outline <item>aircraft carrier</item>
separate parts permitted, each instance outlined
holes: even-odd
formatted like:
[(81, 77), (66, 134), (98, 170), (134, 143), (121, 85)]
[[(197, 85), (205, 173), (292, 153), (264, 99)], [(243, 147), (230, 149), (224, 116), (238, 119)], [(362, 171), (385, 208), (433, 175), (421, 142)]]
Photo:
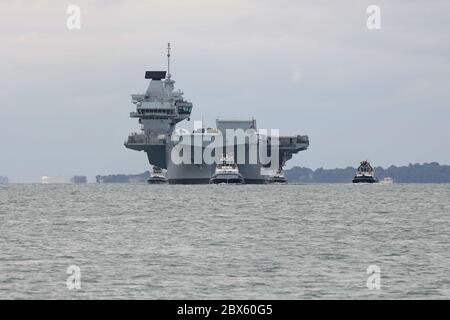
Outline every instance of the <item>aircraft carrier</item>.
[[(197, 128), (190, 132), (176, 129), (176, 125), (183, 120), (190, 120), (193, 104), (183, 97), (183, 92), (174, 87), (175, 82), (170, 72), (170, 63), (171, 49), (169, 44), (167, 50), (167, 56), (168, 60), (167, 71), (146, 71), (145, 76), (150, 82), (146, 91), (142, 94), (132, 94), (131, 99), (137, 110), (130, 113), (130, 118), (137, 118), (141, 128), (139, 132), (131, 133), (125, 143), (126, 148), (146, 152), (150, 165), (166, 170), (167, 179), (170, 184), (207, 184), (215, 171), (216, 164), (205, 160), (202, 156), (207, 148), (211, 148), (211, 141), (221, 138), (224, 153), (231, 150), (237, 164), (246, 184), (258, 184), (267, 183), (269, 176), (265, 172), (264, 168), (276, 166), (276, 170), (280, 171), (289, 159), (295, 154), (308, 148), (309, 144), (308, 136), (304, 135), (286, 136), (277, 136), (275, 140), (270, 134), (263, 135), (257, 130), (256, 119), (241, 119), (237, 120), (217, 119), (215, 128)], [(247, 135), (245, 140), (233, 139), (227, 139), (227, 131), (240, 130), (254, 134), (257, 139), (253, 139)], [(258, 156), (255, 162), (251, 154), (254, 146), (258, 152), (263, 151), (277, 161), (264, 161)], [(174, 154), (179, 154), (185, 159), (192, 160), (181, 162), (174, 158)], [(214, 149), (211, 153), (214, 158), (222, 157), (222, 152), (217, 153)], [(240, 154), (240, 150), (245, 150), (244, 156)]]

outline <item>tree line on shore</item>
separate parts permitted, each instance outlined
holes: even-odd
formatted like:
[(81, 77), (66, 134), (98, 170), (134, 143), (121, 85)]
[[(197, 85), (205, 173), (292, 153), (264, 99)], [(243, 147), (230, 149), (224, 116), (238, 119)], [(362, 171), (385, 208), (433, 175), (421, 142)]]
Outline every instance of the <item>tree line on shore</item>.
[[(415, 164), (410, 164), (407, 166), (390, 166), (389, 168), (375, 167), (375, 176), (381, 180), (387, 177), (391, 177), (396, 183), (450, 183), (450, 166), (446, 165), (441, 165), (435, 161), (431, 163)], [(310, 183), (349, 183), (355, 175), (357, 168), (349, 167), (345, 168), (329, 169), (320, 168), (315, 170), (303, 167), (294, 167), (285, 171), (285, 175), (289, 182)]]
[[(450, 183), (450, 165), (441, 165), (435, 161), (430, 163), (417, 164), (410, 164), (406, 166), (391, 166), (387, 168), (377, 167), (374, 168), (376, 177), (381, 180), (387, 177), (391, 178), (397, 183)], [(284, 171), (285, 175), (289, 182), (294, 183), (348, 183), (352, 181), (357, 169), (353, 167), (330, 169), (319, 168), (315, 170), (309, 168), (297, 166)], [(134, 183), (145, 182), (150, 176), (150, 171), (145, 171), (144, 173), (131, 175), (124, 174), (104, 175), (100, 175), (96, 176), (96, 183)], [(7, 177), (0, 175), (0, 184), (5, 184), (9, 182)]]
[[(389, 168), (375, 167), (375, 176), (381, 180), (387, 177), (391, 177), (396, 183), (450, 183), (450, 166), (446, 165), (441, 165), (435, 161), (431, 163), (417, 164), (410, 164), (407, 166), (390, 166)], [(314, 170), (303, 167), (295, 167), (285, 170), (285, 175), (289, 182), (294, 183), (348, 183), (352, 181), (357, 169), (353, 167), (330, 169), (321, 168)], [(116, 175), (96, 176), (97, 183), (118, 183), (145, 182), (150, 176), (150, 172), (147, 171), (141, 174), (131, 175), (120, 174)]]

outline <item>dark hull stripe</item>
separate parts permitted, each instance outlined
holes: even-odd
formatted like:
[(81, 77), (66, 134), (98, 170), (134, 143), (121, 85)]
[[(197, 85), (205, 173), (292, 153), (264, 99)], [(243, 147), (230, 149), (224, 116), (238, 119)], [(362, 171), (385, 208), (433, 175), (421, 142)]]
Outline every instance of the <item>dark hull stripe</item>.
[(356, 177), (353, 179), (353, 183), (378, 183), (379, 181), (377, 179), (370, 177)]

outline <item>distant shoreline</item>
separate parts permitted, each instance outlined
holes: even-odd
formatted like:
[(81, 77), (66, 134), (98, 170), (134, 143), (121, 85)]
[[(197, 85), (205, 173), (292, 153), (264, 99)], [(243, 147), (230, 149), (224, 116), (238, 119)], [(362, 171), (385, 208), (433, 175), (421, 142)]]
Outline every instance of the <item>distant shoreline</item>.
[[(387, 177), (393, 178), (395, 183), (450, 183), (450, 166), (446, 165), (441, 165), (435, 161), (431, 163), (417, 164), (410, 164), (407, 166), (391, 166), (387, 168), (377, 167), (374, 168), (376, 177), (381, 180)], [(325, 169), (321, 168), (314, 170), (307, 168), (298, 166), (284, 171), (289, 182), (312, 183), (347, 183), (351, 181), (355, 174), (356, 168), (352, 167), (332, 169)]]
[[(435, 161), (430, 163), (416, 164), (410, 164), (406, 166), (391, 166), (387, 168), (379, 167), (375, 167), (375, 176), (381, 180), (387, 177), (392, 178), (395, 183), (440, 184), (450, 183), (450, 165), (441, 165)], [(312, 184), (331, 183), (351, 183), (356, 171), (356, 167), (329, 169), (319, 168), (315, 170), (304, 167), (297, 166), (283, 171), (289, 183)], [(145, 183), (150, 176), (150, 172), (146, 171), (138, 174), (123, 174), (97, 175), (95, 181), (90, 182), (105, 184), (112, 183)], [(5, 176), (0, 176), (0, 184), (11, 184), (15, 182), (10, 180)], [(71, 183), (69, 179), (67, 182), (50, 182), (53, 183)], [(29, 184), (25, 181), (23, 184)]]
[[(446, 165), (441, 165), (435, 161), (431, 163), (417, 164), (411, 164), (407, 166), (390, 166), (389, 168), (375, 167), (375, 174), (377, 178), (382, 179), (389, 177), (393, 178), (395, 183), (450, 183), (450, 166)], [(357, 169), (353, 167), (330, 169), (325, 169), (321, 168), (314, 170), (307, 168), (297, 166), (284, 171), (286, 177), (290, 183), (306, 183), (310, 184), (327, 183), (351, 183)], [(98, 183), (134, 183), (145, 182), (150, 176), (150, 171), (145, 171), (144, 173), (131, 175), (123, 174), (108, 175), (102, 176), (98, 175), (96, 179)]]

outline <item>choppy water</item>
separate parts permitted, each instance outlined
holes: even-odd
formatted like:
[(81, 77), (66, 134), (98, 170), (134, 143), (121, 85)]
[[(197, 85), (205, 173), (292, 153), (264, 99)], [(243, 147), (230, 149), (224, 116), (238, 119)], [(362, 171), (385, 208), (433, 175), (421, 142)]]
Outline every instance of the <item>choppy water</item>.
[[(450, 298), (450, 185), (326, 185), (242, 186), (160, 186), (128, 185), (19, 185), (0, 186), (0, 299), (22, 298), (45, 299), (99, 298), (280, 299), (355, 298)], [(66, 285), (67, 267), (75, 264), (81, 268), (81, 290), (69, 290)], [(368, 290), (366, 269), (372, 264), (381, 268), (381, 289)]]

